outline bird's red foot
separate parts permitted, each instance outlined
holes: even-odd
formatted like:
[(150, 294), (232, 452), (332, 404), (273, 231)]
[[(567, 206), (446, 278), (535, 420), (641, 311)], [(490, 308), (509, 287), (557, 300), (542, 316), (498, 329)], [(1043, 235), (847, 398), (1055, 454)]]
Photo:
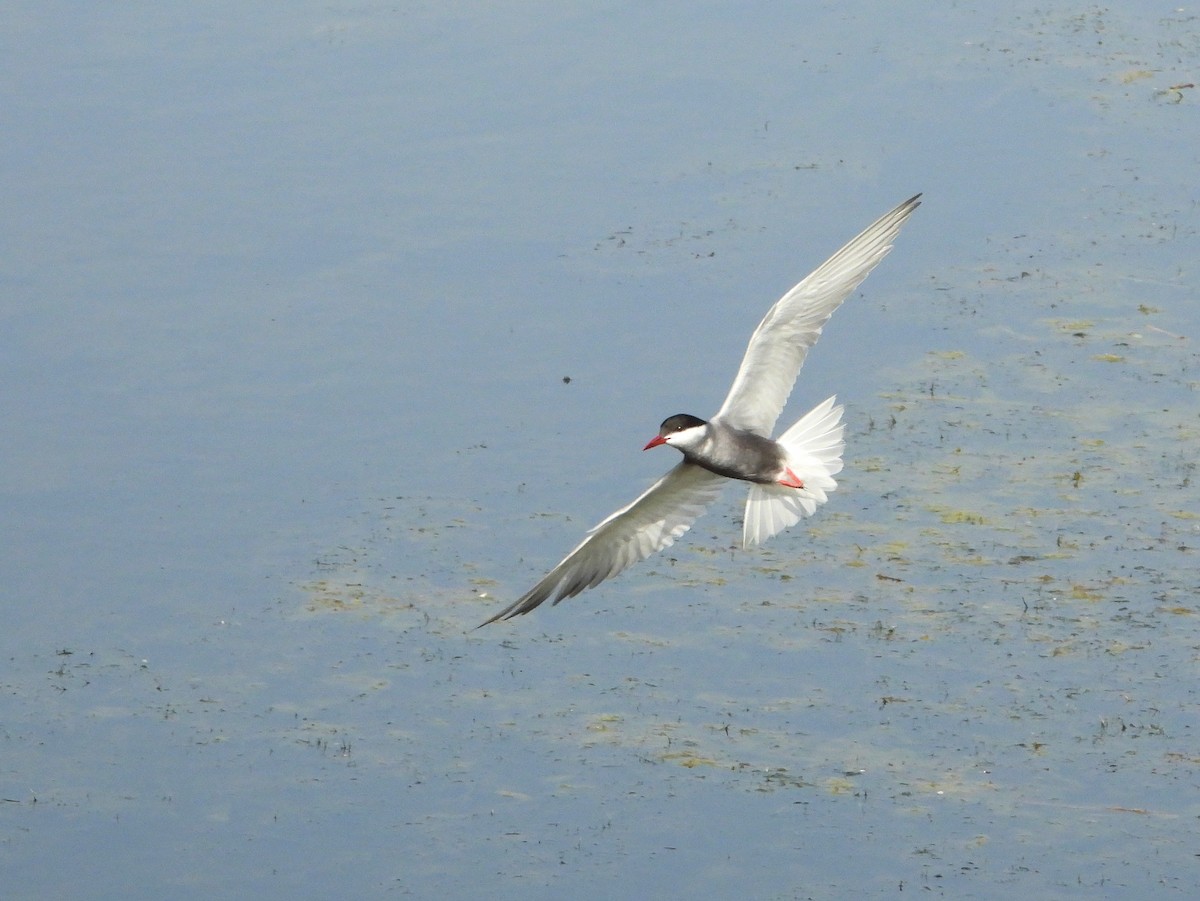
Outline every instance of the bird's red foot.
[(789, 468), (785, 468), (784, 474), (778, 479), (777, 483), (782, 486), (800, 489), (804, 488), (804, 482)]

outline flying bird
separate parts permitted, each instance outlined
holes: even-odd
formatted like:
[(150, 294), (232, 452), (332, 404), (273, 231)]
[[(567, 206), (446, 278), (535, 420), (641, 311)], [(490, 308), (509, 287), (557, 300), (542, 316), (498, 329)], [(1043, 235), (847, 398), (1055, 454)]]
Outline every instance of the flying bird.
[(684, 459), (634, 501), (596, 525), (574, 549), (529, 591), (480, 626), (525, 614), (550, 599), (554, 605), (615, 576), (633, 564), (674, 543), (718, 496), (729, 478), (750, 483), (743, 524), (743, 547), (754, 547), (814, 512), (837, 486), (833, 477), (842, 469), (843, 436), (842, 409), (831, 396), (775, 439), (770, 437), (807, 355), (832, 314), (888, 253), (901, 227), (920, 203), (918, 194), (875, 221), (781, 298), (755, 329), (728, 395), (719, 410), (707, 421), (686, 413), (667, 418), (643, 450), (666, 444), (680, 451)]

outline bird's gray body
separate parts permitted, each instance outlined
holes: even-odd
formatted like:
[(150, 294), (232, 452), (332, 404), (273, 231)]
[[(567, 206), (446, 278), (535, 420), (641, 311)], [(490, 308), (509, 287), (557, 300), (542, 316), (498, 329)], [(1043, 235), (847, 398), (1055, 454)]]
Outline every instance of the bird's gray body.
[(701, 433), (694, 443), (673, 442), (688, 461), (718, 475), (733, 479), (762, 484), (775, 483), (786, 465), (786, 452), (775, 440), (747, 431), (733, 428), (718, 421), (710, 421), (697, 428)]

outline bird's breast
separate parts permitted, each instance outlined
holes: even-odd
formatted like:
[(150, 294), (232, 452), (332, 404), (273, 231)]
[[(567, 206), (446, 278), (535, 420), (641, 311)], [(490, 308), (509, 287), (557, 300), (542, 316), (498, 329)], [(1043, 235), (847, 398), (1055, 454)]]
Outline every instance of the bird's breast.
[(746, 431), (711, 424), (710, 432), (699, 446), (685, 454), (690, 461), (716, 474), (729, 478), (765, 484), (774, 482), (784, 463), (785, 457), (784, 451), (774, 440)]

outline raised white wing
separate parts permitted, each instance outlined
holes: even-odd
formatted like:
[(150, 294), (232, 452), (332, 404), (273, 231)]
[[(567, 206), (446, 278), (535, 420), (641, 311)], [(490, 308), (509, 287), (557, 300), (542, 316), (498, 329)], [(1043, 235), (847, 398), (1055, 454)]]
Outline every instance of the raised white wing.
[(768, 312), (753, 334), (729, 394), (714, 418), (731, 426), (769, 437), (788, 398), (809, 349), (821, 335), (823, 327), (834, 311), (867, 276), (889, 251), (901, 226), (920, 203), (918, 194), (877, 220), (782, 297)]
[(549, 599), (555, 604), (618, 574), (631, 565), (668, 546), (685, 533), (719, 494), (726, 479), (685, 461), (680, 463), (629, 505), (617, 511), (589, 531), (588, 536), (530, 591), (481, 625), (527, 613)]

